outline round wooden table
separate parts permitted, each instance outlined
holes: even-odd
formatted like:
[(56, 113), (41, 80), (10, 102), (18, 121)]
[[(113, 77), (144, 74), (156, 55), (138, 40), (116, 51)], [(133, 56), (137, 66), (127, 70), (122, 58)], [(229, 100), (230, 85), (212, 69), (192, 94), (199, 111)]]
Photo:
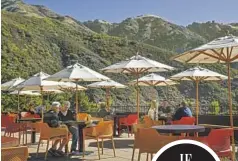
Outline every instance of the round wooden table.
[(152, 128), (156, 129), (159, 133), (173, 133), (177, 134), (186, 133), (192, 133), (203, 132), (205, 131), (205, 127), (204, 126), (194, 125), (165, 125), (161, 126), (153, 126)]
[(1, 136), (1, 146), (4, 147), (12, 147), (19, 146), (19, 139), (17, 138), (11, 137)]

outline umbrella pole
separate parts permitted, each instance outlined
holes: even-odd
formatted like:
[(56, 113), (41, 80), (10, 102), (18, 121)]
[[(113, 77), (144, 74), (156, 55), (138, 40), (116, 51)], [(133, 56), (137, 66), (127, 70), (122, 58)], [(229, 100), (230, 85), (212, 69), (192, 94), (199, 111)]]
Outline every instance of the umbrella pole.
[(18, 113), (20, 110), (20, 97), (19, 94), (20, 96), (20, 91), (18, 91)]
[(41, 85), (40, 87), (41, 99), (42, 103), (41, 101), (42, 106), (41, 110), (42, 120), (43, 122), (44, 114), (43, 109), (44, 111), (43, 106), (43, 87)]
[(26, 108), (27, 96), (28, 95), (25, 95), (25, 99), (24, 106)]
[[(233, 121), (232, 106), (232, 101), (231, 90), (231, 86), (230, 71), (230, 63), (227, 63), (228, 81), (228, 92), (229, 106), (230, 122), (231, 128), (234, 129)], [(235, 159), (235, 142), (234, 133), (232, 136), (232, 147), (233, 155), (232, 157), (234, 161)]]
[(196, 80), (196, 122), (198, 126), (198, 120), (199, 106), (199, 100), (198, 96), (199, 94), (199, 90), (198, 86), (199, 84), (199, 80)]
[(78, 109), (78, 80), (76, 83), (76, 101), (75, 99), (76, 103), (76, 117), (77, 119)]
[(110, 93), (109, 95), (109, 88), (106, 88), (106, 98), (107, 108), (108, 112), (110, 107), (109, 106)]
[(137, 115), (139, 120), (139, 113), (140, 115), (139, 106), (139, 85), (138, 84), (139, 74), (137, 72), (136, 76), (137, 74)]

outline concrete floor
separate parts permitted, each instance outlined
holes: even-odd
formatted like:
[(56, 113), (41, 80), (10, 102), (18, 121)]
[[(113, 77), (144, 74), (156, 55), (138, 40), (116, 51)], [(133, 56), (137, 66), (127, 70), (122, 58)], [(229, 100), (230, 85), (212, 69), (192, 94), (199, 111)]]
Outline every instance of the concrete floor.
[[(105, 140), (104, 143), (104, 153), (101, 157), (101, 161), (131, 161), (134, 136), (130, 136), (128, 139), (128, 135), (124, 133), (121, 137), (118, 137), (114, 138), (116, 150), (116, 157), (114, 157), (111, 142), (110, 140)], [(98, 156), (97, 145), (96, 140), (86, 140), (86, 151), (88, 152), (88, 156), (87, 154), (83, 159), (82, 155), (73, 155), (75, 156), (70, 155), (67, 157), (52, 157), (49, 153), (47, 161), (79, 161), (84, 160), (91, 161), (98, 160)], [(44, 161), (44, 156), (46, 148), (46, 142), (44, 142), (44, 144), (40, 146), (40, 152), (38, 157), (36, 157), (37, 144), (31, 145), (32, 144), (27, 145), (28, 147), (29, 153), (29, 157), (28, 161)], [(145, 161), (146, 159), (146, 155), (142, 153), (141, 160), (141, 161)], [(138, 156), (138, 150), (136, 150), (134, 158), (134, 160), (137, 160)], [(28, 134), (28, 142), (30, 142), (30, 134)], [(37, 137), (36, 139), (38, 142), (39, 138), (39, 134), (37, 134)], [(238, 159), (238, 153), (236, 153), (237, 161)], [(69, 146), (70, 148), (71, 142), (71, 141), (70, 141)]]

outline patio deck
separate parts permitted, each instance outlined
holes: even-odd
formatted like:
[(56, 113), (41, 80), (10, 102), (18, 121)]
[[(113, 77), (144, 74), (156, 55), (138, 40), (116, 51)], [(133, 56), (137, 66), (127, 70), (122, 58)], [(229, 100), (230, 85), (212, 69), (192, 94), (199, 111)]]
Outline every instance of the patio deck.
[[(132, 153), (133, 142), (134, 136), (130, 136), (129, 139), (127, 134), (122, 134), (122, 136), (117, 138), (114, 138), (116, 150), (116, 157), (114, 157), (111, 142), (110, 140), (105, 140), (104, 143), (104, 152), (103, 156), (101, 153), (101, 160), (104, 161), (131, 161)], [(67, 157), (52, 157), (49, 153), (48, 157), (48, 161), (77, 161), (84, 160), (91, 161), (98, 160), (98, 153), (96, 140), (90, 139), (91, 140), (86, 140), (86, 148), (85, 150), (90, 152), (90, 154), (85, 156), (83, 159), (82, 155), (76, 155), (72, 156), (70, 155)], [(43, 146), (40, 146), (40, 152), (38, 158), (34, 157), (36, 156), (37, 145), (29, 145), (28, 147), (30, 158), (27, 160), (32, 161), (43, 161), (46, 147), (46, 143), (44, 142)], [(144, 153), (141, 157), (141, 160), (146, 160), (146, 156)], [(137, 150), (135, 153), (135, 158), (133, 159), (137, 160), (138, 154)], [(35, 140), (38, 140), (39, 135), (37, 135), (37, 139)], [(70, 140), (69, 147), (71, 143), (71, 141)]]
[[(129, 139), (127, 133), (123, 133), (121, 137), (118, 137), (114, 138), (116, 150), (116, 157), (113, 156), (113, 152), (111, 142), (110, 140), (105, 140), (104, 143), (104, 153), (101, 157), (101, 161), (131, 161), (132, 151), (134, 136), (130, 136)], [(49, 153), (47, 161), (79, 161), (83, 160), (90, 161), (98, 160), (98, 154), (96, 140), (90, 139), (92, 140), (86, 140), (86, 151), (87, 151), (91, 152), (83, 158), (82, 155), (73, 155), (75, 156), (70, 155), (67, 157), (52, 157)], [(29, 157), (28, 161), (44, 161), (44, 157), (46, 146), (46, 142), (44, 142), (43, 147), (41, 144), (40, 148), (39, 155), (36, 159), (36, 156), (37, 144), (31, 145), (30, 143), (28, 146), (29, 153)], [(137, 161), (138, 155), (138, 150), (136, 150), (135, 153), (134, 160)], [(142, 153), (141, 160), (141, 161), (145, 161), (146, 159), (146, 155)], [(39, 138), (39, 134), (38, 133), (36, 138), (37, 142)], [(238, 153), (236, 153), (236, 157), (238, 161)], [(30, 135), (28, 135), (28, 139), (30, 139)], [(236, 147), (236, 151), (238, 151), (238, 147)], [(69, 147), (71, 143), (71, 141), (70, 140)]]

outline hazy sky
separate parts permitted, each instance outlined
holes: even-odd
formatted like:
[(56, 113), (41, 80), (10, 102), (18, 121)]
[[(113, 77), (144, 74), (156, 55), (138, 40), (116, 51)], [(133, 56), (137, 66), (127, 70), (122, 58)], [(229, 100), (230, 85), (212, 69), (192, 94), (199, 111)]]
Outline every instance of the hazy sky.
[(185, 25), (189, 24), (193, 22), (203, 22), (215, 20), (217, 22), (229, 23), (232, 22), (238, 22), (238, 0), (24, 0), (24, 2), (31, 4), (38, 4), (46, 6), (56, 12), (63, 15), (68, 15), (79, 20), (80, 21), (84, 21), (98, 19), (106, 20), (110, 22), (119, 22), (129, 17), (133, 17), (144, 14), (152, 14), (157, 15), (176, 24)]

